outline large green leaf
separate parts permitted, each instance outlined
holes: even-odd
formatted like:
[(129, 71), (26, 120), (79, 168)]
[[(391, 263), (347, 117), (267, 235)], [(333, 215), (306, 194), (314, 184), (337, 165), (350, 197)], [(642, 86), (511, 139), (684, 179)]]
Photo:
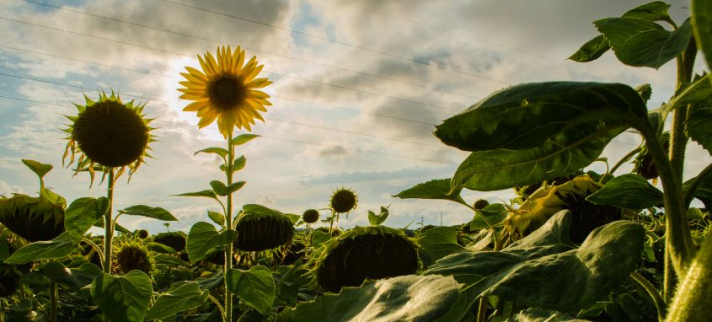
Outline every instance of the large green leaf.
[(625, 18), (608, 18), (595, 21), (594, 23), (598, 30), (605, 36), (618, 59), (625, 64), (633, 66), (658, 68), (674, 58), (686, 49), (691, 38), (691, 27), (688, 19), (678, 29), (672, 32), (668, 31), (657, 23), (641, 19)]
[[(709, 175), (704, 178), (702, 182), (698, 183), (697, 189), (693, 192), (692, 196), (698, 199), (703, 202), (708, 209), (712, 208), (712, 175)], [(687, 194), (690, 187), (694, 181), (698, 179), (698, 176), (687, 181), (683, 185), (683, 189), (685, 192)]]
[(446, 144), (468, 151), (482, 151), (500, 149), (512, 150), (534, 148), (543, 144), (549, 139), (557, 135), (580, 127), (585, 124), (589, 130), (604, 126), (622, 125), (631, 118), (644, 119), (647, 115), (647, 109), (640, 96), (633, 88), (623, 84), (583, 82), (548, 82), (517, 85), (497, 92), (461, 113), (446, 120), (436, 128), (435, 135)]
[(637, 7), (626, 12), (622, 17), (625, 18), (629, 18), (646, 20), (651, 22), (670, 19), (668, 12), (670, 5), (664, 2), (660, 1), (655, 1)]
[(712, 41), (709, 40), (712, 39), (712, 2), (705, 0), (692, 0), (691, 3), (692, 18), (691, 16), (695, 37), (696, 37), (698, 46), (702, 51), (706, 60), (708, 68), (712, 68)]
[(433, 227), (433, 228), (423, 231), (417, 243), (422, 247), (419, 253), (424, 267), (428, 267), (434, 263), (437, 260), (455, 252), (464, 250), (464, 248), (457, 243), (457, 230), (452, 227)]
[(645, 178), (637, 174), (630, 174), (622, 175), (612, 179), (601, 189), (590, 195), (586, 199), (591, 202), (598, 204), (615, 206), (617, 207), (635, 209), (643, 209), (659, 205), (663, 203), (663, 193), (659, 190), (651, 185)]
[(451, 178), (446, 179), (439, 179), (431, 180), (427, 182), (418, 184), (395, 195), (392, 197), (397, 197), (403, 199), (433, 199), (450, 200), (458, 202), (464, 202), (460, 195), (461, 188), (450, 193), (450, 186)]
[(473, 152), (458, 168), (451, 182), (452, 190), (467, 188), (473, 190), (486, 191), (499, 190), (517, 186), (533, 184), (558, 177), (565, 177), (587, 166), (598, 158), (608, 143), (625, 129), (618, 128), (607, 131), (592, 132), (586, 128), (592, 125), (586, 124), (550, 139), (540, 146), (533, 148), (517, 150), (503, 149)]
[(219, 245), (229, 244), (234, 241), (236, 234), (235, 230), (230, 229), (219, 233), (212, 224), (205, 222), (198, 222), (192, 226), (189, 232), (187, 242), (187, 249), (191, 262), (195, 263), (197, 261), (203, 258), (209, 250)]
[(668, 112), (676, 108), (698, 103), (710, 98), (712, 94), (712, 74), (707, 74), (703, 76), (696, 76), (696, 79), (685, 87), (683, 91), (675, 95), (666, 105), (666, 111)]
[(9, 257), (5, 261), (5, 263), (12, 264), (24, 264), (35, 260), (60, 258), (68, 255), (75, 249), (79, 242), (71, 237), (69, 232), (65, 232), (50, 241), (41, 241), (28, 244), (17, 250)]
[[(459, 285), (452, 277), (436, 276), (423, 276), (409, 275), (370, 282), (366, 282), (361, 288), (346, 288), (336, 295), (324, 295), (311, 302), (305, 302), (298, 304), (296, 308), (288, 308), (278, 315), (277, 321), (287, 322), (292, 321), (326, 321), (335, 322), (358, 321), (380, 322), (393, 321), (459, 321), (470, 307), (463, 309), (457, 305)], [(460, 311), (451, 313), (455, 307)]]
[(91, 286), (91, 295), (94, 302), (102, 311), (109, 321), (116, 322), (137, 322), (144, 321), (153, 291), (151, 279), (144, 272), (137, 270), (133, 270), (122, 276), (115, 276), (108, 274), (103, 274), (96, 277)]
[(204, 304), (209, 294), (208, 290), (202, 291), (197, 282), (191, 281), (181, 281), (171, 285), (169, 289), (165, 292), (160, 294), (155, 303), (148, 312), (145, 318), (146, 320), (161, 319), (166, 318), (179, 312), (197, 307)]
[(508, 211), (504, 205), (500, 204), (490, 204), (482, 209), (476, 210), (476, 214), (470, 224), (470, 230), (473, 231), (491, 228), (500, 223), (505, 219), (508, 214)]
[(599, 35), (585, 43), (580, 49), (568, 58), (574, 61), (579, 62), (588, 62), (593, 61), (597, 59), (610, 49), (608, 41), (603, 35)]
[(179, 221), (170, 212), (163, 208), (157, 207), (153, 207), (142, 205), (136, 205), (124, 209), (119, 211), (120, 213), (128, 215), (137, 216), (141, 216), (160, 220), (165, 221)]
[(258, 265), (252, 267), (248, 270), (230, 269), (225, 276), (227, 286), (237, 297), (248, 305), (254, 308), (264, 316), (268, 316), (271, 311), (275, 298), (276, 292), (276, 286), (270, 270), (266, 266)]
[(703, 103), (698, 105), (693, 108), (687, 123), (687, 128), (690, 138), (695, 141), (712, 154), (712, 99), (707, 99)]
[(546, 224), (530, 235), (499, 252), (459, 252), (437, 261), (425, 274), (452, 275), (460, 282), (480, 296), (497, 295), (502, 300), (515, 302), (517, 305), (537, 307), (565, 312), (577, 311), (605, 298), (611, 290), (621, 285), (635, 268), (639, 261), (645, 235), (644, 227), (630, 221), (617, 221), (594, 230), (577, 250), (568, 240), (568, 232), (572, 215), (567, 211), (561, 211), (548, 220)]
[(74, 240), (79, 241), (89, 229), (93, 226), (95, 222), (103, 217), (109, 209), (110, 202), (108, 198), (104, 197), (96, 198), (85, 197), (74, 200), (67, 208), (65, 211), (64, 224), (66, 230)]
[(84, 263), (80, 266), (75, 268), (68, 268), (61, 263), (56, 261), (51, 261), (44, 266), (43, 271), (45, 276), (46, 276), (52, 281), (63, 285), (74, 291), (79, 291), (84, 287), (91, 284), (95, 278), (103, 273), (101, 269), (95, 265), (90, 263)]

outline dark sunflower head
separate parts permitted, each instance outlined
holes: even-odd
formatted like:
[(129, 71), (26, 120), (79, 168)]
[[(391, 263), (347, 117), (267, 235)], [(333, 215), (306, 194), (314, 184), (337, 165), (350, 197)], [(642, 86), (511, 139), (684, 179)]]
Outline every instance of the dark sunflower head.
[(148, 238), (149, 234), (149, 232), (148, 231), (144, 229), (140, 229), (135, 232), (136, 236), (141, 239), (145, 239)]
[(347, 213), (356, 208), (357, 206), (358, 198), (354, 191), (346, 188), (336, 189), (330, 200), (331, 208), (334, 212), (339, 213)]
[(154, 129), (148, 126), (152, 119), (147, 119), (141, 114), (145, 105), (134, 105), (133, 101), (124, 104), (120, 97), (112, 92), (110, 97), (104, 92), (100, 92), (98, 101), (94, 101), (85, 96), (86, 100), (86, 105), (75, 104), (79, 113), (75, 116), (66, 116), (73, 123), (64, 131), (69, 134), (68, 141), (63, 158), (63, 162), (69, 157), (69, 166), (73, 163), (77, 154), (79, 155), (76, 171), (88, 171), (93, 176), (94, 171), (98, 169), (104, 171), (108, 168), (118, 168), (117, 177), (128, 167), (130, 176), (134, 173), (149, 155), (147, 154), (148, 144), (154, 141), (153, 136), (149, 133)]
[(575, 194), (575, 193), (560, 196), (562, 200), (566, 202), (564, 209), (570, 210), (572, 215), (572, 220), (569, 231), (569, 239), (576, 244), (581, 244), (592, 231), (597, 228), (606, 224), (617, 220), (621, 220), (622, 216), (622, 210), (616, 207), (607, 205), (596, 205), (586, 200), (586, 196), (590, 195), (593, 192), (589, 192), (585, 195)]
[(273, 210), (268, 211), (250, 212), (244, 212), (238, 217), (236, 226), (237, 236), (234, 242), (234, 247), (239, 250), (244, 251), (262, 251), (275, 248), (281, 246), (291, 244), (294, 233), (294, 227), (290, 219), (286, 216)]
[(123, 245), (116, 256), (118, 266), (121, 273), (126, 274), (132, 270), (139, 270), (149, 274), (153, 269), (153, 263), (146, 248), (137, 243), (128, 243)]
[(187, 241), (185, 233), (179, 232), (165, 232), (154, 235), (152, 241), (158, 243), (168, 246), (172, 248), (177, 252), (181, 252), (185, 249)]
[(479, 210), (484, 208), (489, 205), (489, 203), (488, 201), (483, 199), (480, 199), (476, 201), (473, 206), (474, 206), (475, 209)]
[(302, 220), (307, 223), (310, 224), (314, 223), (318, 221), (320, 216), (318, 211), (314, 209), (309, 209), (304, 212), (302, 216)]
[(378, 279), (413, 274), (421, 267), (416, 245), (404, 235), (401, 231), (384, 226), (355, 227), (329, 242), (321, 255), (316, 261), (315, 272), (317, 284), (326, 291), (338, 293), (345, 286), (359, 286), (367, 279)]
[(64, 209), (63, 204), (57, 204), (43, 197), (32, 197), (20, 194), (15, 194), (10, 198), (0, 197), (0, 223), (6, 226), (9, 230), (30, 242), (50, 240), (58, 236), (65, 231), (64, 222)]

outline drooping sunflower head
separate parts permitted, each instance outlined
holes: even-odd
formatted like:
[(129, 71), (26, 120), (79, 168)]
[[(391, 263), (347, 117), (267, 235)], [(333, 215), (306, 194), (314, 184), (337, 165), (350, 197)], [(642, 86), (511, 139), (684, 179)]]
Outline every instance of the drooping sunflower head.
[(32, 197), (21, 194), (15, 194), (10, 198), (0, 197), (0, 222), (4, 225), (11, 231), (28, 241), (33, 242), (50, 240), (58, 236), (65, 231), (64, 220), (64, 216), (65, 210), (62, 204), (57, 204), (42, 196), (36, 197)]
[(359, 286), (367, 279), (378, 279), (413, 274), (423, 266), (419, 258), (417, 245), (405, 236), (401, 231), (384, 226), (355, 227), (329, 242), (315, 261), (315, 268), (309, 273), (316, 278), (316, 283), (326, 291), (337, 293), (345, 286)]
[(245, 64), (245, 51), (238, 46), (233, 52), (229, 46), (217, 48), (217, 59), (209, 52), (202, 57), (198, 55), (202, 71), (186, 66), (187, 73), (181, 73), (186, 80), (179, 83), (185, 87), (177, 89), (184, 94), (180, 98), (195, 101), (184, 108), (184, 111), (196, 112), (200, 120), (198, 125), (201, 129), (217, 120), (219, 131), (226, 138), (232, 135), (235, 126), (251, 131), (251, 125), (255, 123), (254, 119), (264, 120), (259, 112), (266, 112), (265, 106), (272, 105), (267, 99), (271, 96), (257, 89), (269, 86), (272, 82), (265, 78), (256, 78), (264, 66), (258, 64), (254, 56)]
[(153, 242), (162, 244), (170, 247), (177, 252), (181, 252), (186, 248), (187, 238), (184, 232), (165, 232), (161, 233), (154, 235), (152, 239)]
[(153, 263), (146, 248), (138, 243), (128, 243), (123, 245), (116, 256), (116, 260), (118, 264), (121, 273), (126, 274), (132, 270), (139, 270), (149, 274), (153, 269)]
[(76, 171), (88, 171), (93, 179), (95, 170), (106, 172), (107, 168), (118, 168), (117, 177), (128, 167), (130, 177), (144, 162), (144, 158), (150, 157), (146, 151), (150, 149), (148, 144), (155, 141), (151, 132), (154, 128), (148, 126), (152, 119), (146, 119), (142, 113), (145, 105), (135, 105), (133, 100), (124, 104), (120, 97), (112, 91), (111, 96), (100, 90), (98, 101), (93, 101), (85, 95), (86, 105), (75, 104), (79, 113), (75, 116), (66, 116), (72, 123), (64, 131), (69, 134), (68, 141), (63, 157), (63, 164), (69, 156), (68, 166), (75, 162), (75, 156), (79, 154)]
[(304, 212), (302, 216), (302, 220), (307, 223), (310, 224), (317, 222), (319, 219), (319, 213), (317, 210), (313, 209), (309, 209)]
[(237, 222), (234, 229), (237, 231), (237, 236), (234, 242), (234, 247), (241, 251), (263, 251), (291, 244), (294, 234), (294, 227), (291, 221), (286, 215), (271, 209), (261, 206), (253, 205), (250, 211), (245, 211), (237, 218)]
[(347, 213), (356, 208), (358, 200), (358, 198), (354, 191), (346, 188), (336, 189), (330, 200), (332, 210), (337, 213)]

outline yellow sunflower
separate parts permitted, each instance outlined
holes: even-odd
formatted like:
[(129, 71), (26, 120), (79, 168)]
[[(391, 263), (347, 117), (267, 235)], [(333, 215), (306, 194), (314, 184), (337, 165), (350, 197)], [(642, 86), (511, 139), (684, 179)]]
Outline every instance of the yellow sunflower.
[(269, 95), (257, 89), (265, 87), (273, 83), (266, 78), (255, 78), (264, 66), (258, 64), (254, 56), (245, 64), (245, 51), (238, 46), (233, 53), (229, 47), (224, 47), (217, 48), (217, 59), (209, 52), (202, 57), (198, 55), (202, 71), (186, 66), (187, 73), (181, 73), (187, 80), (179, 83), (185, 87), (177, 89), (184, 94), (180, 98), (195, 101), (184, 108), (183, 111), (197, 112), (197, 116), (200, 117), (199, 128), (207, 126), (217, 119), (219, 131), (226, 138), (232, 135), (234, 126), (251, 131), (251, 124), (255, 124), (254, 118), (264, 121), (259, 112), (266, 112), (265, 106), (273, 105), (268, 101)]
[(93, 101), (85, 95), (86, 105), (75, 104), (79, 113), (75, 116), (66, 116), (72, 123), (63, 131), (69, 134), (67, 143), (63, 157), (63, 164), (69, 156), (69, 166), (75, 161), (75, 155), (79, 155), (77, 162), (76, 172), (85, 171), (89, 172), (93, 183), (95, 170), (106, 174), (110, 168), (117, 168), (116, 179), (124, 172), (127, 166), (129, 170), (129, 177), (138, 169), (146, 157), (150, 157), (148, 144), (155, 141), (154, 137), (150, 132), (155, 129), (147, 125), (154, 119), (146, 119), (142, 113), (145, 104), (134, 105), (134, 100), (124, 104), (120, 97), (112, 91), (110, 96), (100, 90), (98, 101)]

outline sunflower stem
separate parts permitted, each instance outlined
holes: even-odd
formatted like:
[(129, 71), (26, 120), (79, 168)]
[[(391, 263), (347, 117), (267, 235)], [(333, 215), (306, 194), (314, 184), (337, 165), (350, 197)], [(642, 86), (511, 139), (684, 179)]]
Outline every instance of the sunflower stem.
[[(227, 141), (228, 147), (228, 159), (225, 165), (225, 170), (227, 183), (227, 187), (231, 185), (233, 180), (233, 173), (232, 168), (234, 160), (234, 148), (232, 143), (233, 137), (232, 133), (230, 133)], [(233, 300), (233, 295), (227, 283), (227, 279), (225, 279), (225, 305), (224, 316), (226, 322), (232, 322)], [(232, 192), (227, 194), (226, 207), (226, 212), (225, 216), (226, 220), (226, 227), (231, 230), (233, 226), (232, 217)], [(233, 244), (232, 242), (225, 245), (225, 275), (232, 269)]]
[[(114, 168), (110, 167), (108, 175), (108, 186), (107, 197), (109, 201), (109, 205), (104, 219), (105, 234), (104, 239), (104, 254), (103, 271), (107, 274), (111, 274), (112, 245), (113, 231), (112, 215), (113, 201), (114, 182), (115, 176)], [(104, 315), (104, 321), (107, 322), (109, 321), (108, 316)]]
[(50, 314), (49, 318), (50, 322), (57, 322), (58, 302), (58, 292), (57, 285), (55, 282), (51, 282), (53, 283), (50, 283), (50, 305), (51, 303), (50, 310)]

